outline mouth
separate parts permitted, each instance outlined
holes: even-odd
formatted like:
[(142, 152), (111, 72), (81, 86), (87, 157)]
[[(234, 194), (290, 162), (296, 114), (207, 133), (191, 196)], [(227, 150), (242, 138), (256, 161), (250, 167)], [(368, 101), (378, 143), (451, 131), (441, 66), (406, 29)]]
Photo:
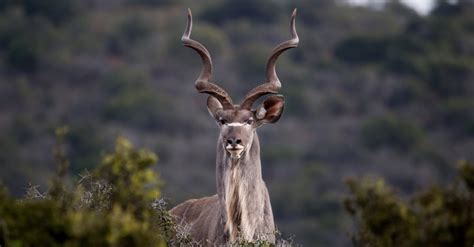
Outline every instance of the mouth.
[(242, 155), (244, 148), (244, 146), (240, 145), (235, 146), (227, 145), (226, 147), (226, 151), (230, 154), (231, 158), (235, 159), (239, 159)]

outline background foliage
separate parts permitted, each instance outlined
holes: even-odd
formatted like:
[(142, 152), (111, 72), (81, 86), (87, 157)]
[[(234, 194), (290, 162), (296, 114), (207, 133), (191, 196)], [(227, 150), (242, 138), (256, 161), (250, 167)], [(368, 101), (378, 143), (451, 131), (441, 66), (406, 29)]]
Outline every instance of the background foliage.
[[(205, 96), (196, 93), (193, 83), (200, 69), (200, 60), (192, 50), (183, 48), (179, 40), (185, 24), (186, 7), (191, 7), (195, 17), (193, 37), (203, 42), (211, 51), (215, 65), (214, 80), (227, 89), (236, 100), (264, 79), (265, 61), (273, 46), (288, 37), (289, 15), (294, 7), (298, 7), (297, 27), (301, 40), (300, 47), (284, 54), (277, 63), (286, 101), (285, 114), (277, 124), (263, 127), (259, 131), (262, 144), (263, 176), (269, 188), (277, 225), (285, 236), (294, 236), (298, 243), (314, 246), (347, 246), (353, 226), (341, 203), (347, 191), (342, 181), (347, 176), (360, 177), (367, 173), (377, 175), (398, 188), (402, 198), (432, 184), (445, 185), (456, 176), (455, 164), (459, 159), (474, 160), (474, 86), (473, 82), (474, 56), (474, 6), (471, 1), (461, 0), (451, 3), (439, 0), (430, 15), (421, 16), (397, 1), (391, 1), (380, 9), (353, 6), (341, 1), (244, 1), (231, 1), (107, 0), (7, 0), (0, 3), (0, 179), (13, 195), (22, 196), (28, 184), (41, 185), (39, 191), (47, 189), (47, 180), (55, 171), (53, 159), (54, 131), (57, 126), (70, 126), (65, 151), (70, 157), (69, 174), (77, 174), (84, 169), (92, 170), (119, 133), (158, 154), (163, 196), (173, 205), (192, 197), (199, 197), (215, 193), (214, 162), (217, 131), (205, 108)], [(124, 179), (112, 170), (108, 171), (108, 179)], [(140, 178), (150, 179), (149, 174), (140, 174)], [(124, 158), (117, 155), (110, 164)], [(401, 204), (396, 197), (393, 202), (397, 207)], [(131, 213), (124, 209), (119, 214)]]
[(352, 240), (354, 246), (471, 246), (474, 241), (474, 166), (463, 160), (459, 167), (459, 173), (454, 182), (445, 187), (433, 186), (420, 192), (408, 199), (401, 199), (392, 188), (384, 183), (383, 179), (366, 178), (361, 181), (348, 180), (347, 183), (352, 195), (345, 201), (346, 209), (356, 220), (358, 229)]

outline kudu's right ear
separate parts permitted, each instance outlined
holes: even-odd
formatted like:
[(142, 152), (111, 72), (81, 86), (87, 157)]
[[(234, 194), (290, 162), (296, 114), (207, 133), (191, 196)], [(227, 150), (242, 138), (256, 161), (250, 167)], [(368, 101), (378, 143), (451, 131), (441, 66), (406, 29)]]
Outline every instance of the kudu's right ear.
[(223, 110), (223, 107), (221, 103), (215, 97), (211, 96), (209, 96), (207, 100), (207, 108), (210, 114), (213, 118), (217, 119), (217, 113), (222, 110)]

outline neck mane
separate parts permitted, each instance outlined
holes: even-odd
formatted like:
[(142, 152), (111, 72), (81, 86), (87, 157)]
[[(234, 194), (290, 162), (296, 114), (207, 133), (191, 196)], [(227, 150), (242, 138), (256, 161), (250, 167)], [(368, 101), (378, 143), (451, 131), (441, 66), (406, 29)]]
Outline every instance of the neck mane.
[(220, 138), (217, 150), (217, 187), (223, 221), (225, 222), (225, 230), (229, 235), (231, 242), (240, 237), (246, 240), (252, 240), (256, 234), (256, 230), (261, 221), (263, 223), (265, 195), (263, 188), (263, 184), (261, 168), (259, 139), (256, 132), (254, 132), (252, 144), (239, 159), (233, 159), (227, 154), (222, 145), (222, 141)]

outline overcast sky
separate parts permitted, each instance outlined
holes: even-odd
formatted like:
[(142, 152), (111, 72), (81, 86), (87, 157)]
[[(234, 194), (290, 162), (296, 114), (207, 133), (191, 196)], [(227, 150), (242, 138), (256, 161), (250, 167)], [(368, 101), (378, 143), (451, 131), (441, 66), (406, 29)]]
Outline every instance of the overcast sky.
[[(401, 0), (403, 3), (416, 10), (419, 14), (424, 15), (426, 15), (433, 8), (434, 2), (433, 0)], [(373, 4), (377, 5), (378, 4), (382, 4), (387, 2), (391, 0), (346, 0), (350, 3), (358, 5)]]

